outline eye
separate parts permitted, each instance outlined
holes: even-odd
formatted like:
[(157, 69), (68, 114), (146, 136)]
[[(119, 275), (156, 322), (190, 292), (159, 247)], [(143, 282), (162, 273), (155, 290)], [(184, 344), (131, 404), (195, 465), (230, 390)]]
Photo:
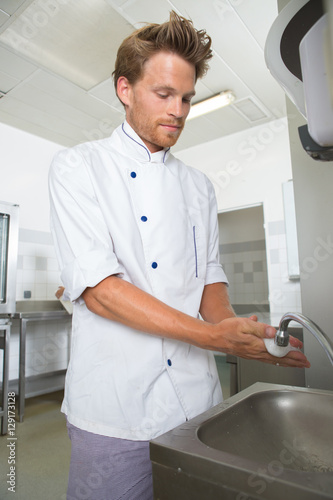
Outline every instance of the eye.
[(157, 94), (159, 98), (164, 99), (168, 98), (168, 95), (167, 94), (163, 94), (159, 93)]

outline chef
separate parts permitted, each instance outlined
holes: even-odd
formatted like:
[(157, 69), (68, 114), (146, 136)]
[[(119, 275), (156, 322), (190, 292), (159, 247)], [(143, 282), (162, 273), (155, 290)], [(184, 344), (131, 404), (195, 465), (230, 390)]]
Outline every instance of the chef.
[[(66, 415), (72, 450), (67, 499), (153, 499), (149, 440), (194, 417), (223, 400), (212, 350), (273, 363), (277, 360), (265, 350), (263, 338), (274, 336), (274, 329), (253, 319), (236, 318), (228, 299), (227, 280), (218, 258), (217, 207), (212, 184), (203, 173), (184, 164), (173, 156), (170, 149), (181, 134), (195, 91), (195, 82), (205, 74), (212, 54), (210, 37), (205, 32), (196, 30), (191, 22), (172, 12), (169, 21), (160, 25), (149, 25), (136, 31), (124, 41), (118, 52), (114, 77), (117, 94), (125, 109), (126, 119), (109, 138), (80, 145), (57, 154), (50, 169), (51, 223), (63, 283), (74, 306), (71, 352), (62, 410)], [(309, 366), (302, 352), (292, 352), (278, 362), (287, 366)], [(301, 344), (293, 338), (294, 346)]]

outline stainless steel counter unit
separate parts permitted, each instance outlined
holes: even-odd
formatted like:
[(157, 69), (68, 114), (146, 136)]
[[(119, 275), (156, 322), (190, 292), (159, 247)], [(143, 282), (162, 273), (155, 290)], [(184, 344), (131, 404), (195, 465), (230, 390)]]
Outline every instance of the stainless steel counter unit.
[(150, 442), (150, 454), (153, 470), (154, 500), (282, 500), (328, 500), (333, 498), (333, 429), (332, 424), (333, 392), (274, 384), (257, 383), (221, 403)]
[[(71, 317), (58, 300), (50, 300), (32, 301), (16, 301), (16, 312), (12, 316), (13, 319), (19, 319), (20, 324), (19, 341), (19, 385), (18, 390), (19, 394), (18, 405), (19, 422), (23, 421), (25, 405), (26, 391), (26, 376), (25, 372), (26, 358), (26, 332), (28, 322), (39, 321), (56, 321), (67, 320)], [(40, 390), (33, 395), (35, 395), (47, 392), (47, 391)]]
[(4, 319), (0, 318), (0, 348), (3, 352), (3, 361), (2, 378), (0, 415), (1, 423), (1, 435), (7, 434), (8, 426), (8, 417), (13, 414), (8, 412), (8, 407), (9, 394), (8, 391), (9, 367), (9, 356), (10, 334), (10, 330), (11, 324), (9, 320)]
[(0, 314), (10, 314), (15, 312), (16, 281), (18, 246), (19, 222), (19, 207), (16, 205), (4, 202), (0, 202)]

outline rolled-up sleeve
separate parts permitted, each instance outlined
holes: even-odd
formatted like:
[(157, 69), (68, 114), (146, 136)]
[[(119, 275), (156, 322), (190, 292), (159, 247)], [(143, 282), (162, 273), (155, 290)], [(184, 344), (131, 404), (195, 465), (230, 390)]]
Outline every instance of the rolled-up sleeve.
[(72, 301), (78, 299), (86, 288), (95, 286), (108, 276), (116, 274), (122, 276), (123, 270), (114, 252), (112, 239), (94, 191), (83, 157), (75, 149), (62, 151), (56, 155), (51, 165), (49, 175), (50, 211), (50, 220), (56, 253), (61, 270), (61, 277), (67, 293)]
[(208, 185), (209, 197), (209, 232), (208, 251), (207, 266), (205, 284), (206, 285), (218, 282), (223, 282), (229, 285), (228, 280), (220, 263), (219, 254), (219, 233), (218, 228), (217, 203), (213, 185), (207, 177), (206, 179)]

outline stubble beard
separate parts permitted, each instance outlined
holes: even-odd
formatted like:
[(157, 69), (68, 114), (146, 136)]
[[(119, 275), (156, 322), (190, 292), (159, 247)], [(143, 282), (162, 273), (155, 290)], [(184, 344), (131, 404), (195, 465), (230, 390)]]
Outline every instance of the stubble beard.
[(178, 120), (175, 124), (173, 121), (172, 125), (176, 125), (180, 127), (178, 131), (174, 133), (163, 131), (160, 124), (169, 124), (162, 120), (152, 121), (147, 117), (136, 113), (131, 113), (128, 118), (129, 119), (129, 123), (138, 135), (147, 146), (147, 143), (153, 146), (154, 148), (159, 147), (160, 149), (167, 148), (174, 146), (178, 140), (184, 127), (184, 124), (183, 120)]

